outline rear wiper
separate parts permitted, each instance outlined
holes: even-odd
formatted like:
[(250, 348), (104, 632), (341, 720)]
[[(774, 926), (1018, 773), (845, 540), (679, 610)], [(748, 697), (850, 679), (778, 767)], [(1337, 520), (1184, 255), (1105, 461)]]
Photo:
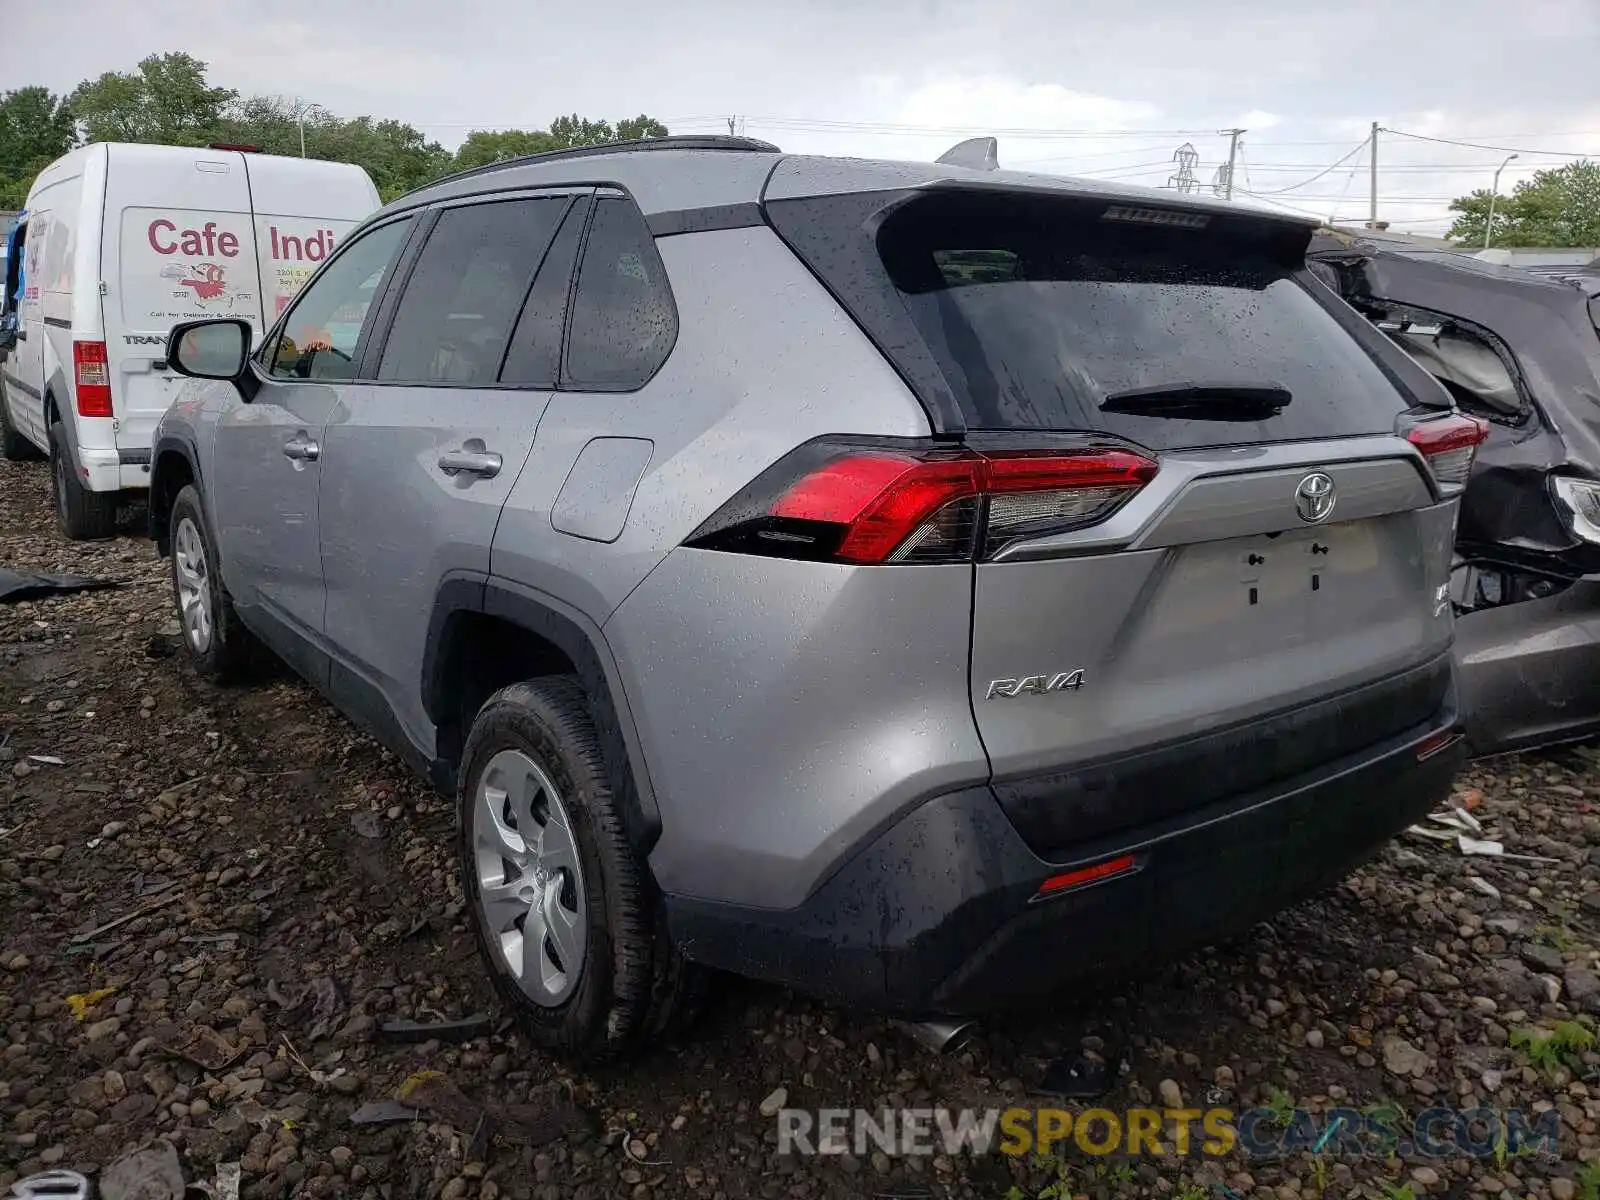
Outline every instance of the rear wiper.
[(1102, 411), (1129, 415), (1227, 421), (1231, 420), (1246, 421), (1264, 420), (1278, 414), (1292, 399), (1291, 391), (1277, 384), (1183, 381), (1110, 392), (1101, 403)]

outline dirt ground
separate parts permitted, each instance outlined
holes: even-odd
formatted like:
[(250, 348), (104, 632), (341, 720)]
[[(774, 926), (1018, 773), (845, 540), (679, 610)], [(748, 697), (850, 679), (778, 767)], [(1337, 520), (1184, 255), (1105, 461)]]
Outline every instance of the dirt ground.
[[(640, 1061), (582, 1074), (533, 1054), (496, 1013), (466, 926), (452, 855), (453, 808), (287, 673), (226, 691), (199, 681), (182, 658), (165, 571), (134, 512), (117, 540), (73, 546), (54, 531), (43, 466), (0, 463), (0, 565), (115, 580), (118, 588), (0, 607), (0, 1185), (54, 1166), (98, 1175), (140, 1149), (173, 1147), (191, 1194), (229, 1195), (236, 1162), (244, 1197), (1012, 1197), (1147, 1195), (1242, 1197), (1596, 1196), (1600, 1063), (1577, 1019), (1600, 1009), (1599, 753), (1581, 747), (1476, 765), (1457, 792), (1505, 849), (1554, 863), (1465, 857), (1451, 844), (1406, 835), (1342, 886), (1235, 941), (1096, 994), (1067, 997), (1053, 1014), (983, 1026), (962, 1048), (936, 1056), (889, 1023), (746, 982), (718, 979), (699, 1025)], [(1384, 1152), (1305, 1147), (1267, 1156), (1176, 1154), (1094, 1157), (1068, 1142), (1051, 1154), (779, 1155), (774, 1109), (1046, 1106), (1064, 1061), (1091, 1067), (1099, 1056), (1113, 1063), (1100, 1108), (1175, 1107), (1416, 1113), (1434, 1106), (1558, 1111), (1558, 1154)], [(441, 1022), (487, 1014), (473, 1040), (397, 1040), (382, 1028), (394, 1021)], [(352, 1114), (401, 1091), (410, 1098), (405, 1122), (353, 1124)], [(129, 1191), (124, 1165), (101, 1179), (104, 1195), (164, 1198), (175, 1190)]]

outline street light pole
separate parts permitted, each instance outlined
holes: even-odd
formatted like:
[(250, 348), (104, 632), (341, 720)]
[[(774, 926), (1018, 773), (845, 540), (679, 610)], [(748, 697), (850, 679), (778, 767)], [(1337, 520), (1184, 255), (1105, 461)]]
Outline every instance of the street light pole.
[(1485, 251), (1490, 248), (1498, 188), (1498, 181), (1503, 170), (1510, 162), (1518, 158), (1519, 154), (1513, 153), (1508, 156), (1500, 165), (1495, 172), (1491, 190), (1491, 197), (1486, 226), (1484, 242)]
[(312, 110), (328, 111), (319, 104), (310, 102), (302, 107), (297, 104), (296, 118), (298, 127), (300, 155), (303, 159), (306, 156), (304, 124), (305, 118)]

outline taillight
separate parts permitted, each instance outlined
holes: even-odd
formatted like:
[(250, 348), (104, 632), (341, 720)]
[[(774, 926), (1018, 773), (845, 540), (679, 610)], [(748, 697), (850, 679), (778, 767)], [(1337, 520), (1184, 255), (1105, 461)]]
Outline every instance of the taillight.
[(1447, 495), (1459, 493), (1467, 484), (1478, 446), (1486, 439), (1489, 429), (1487, 420), (1461, 413), (1451, 414), (1411, 424), (1405, 431), (1405, 436), (1424, 456), (1441, 491)]
[(73, 345), (76, 385), (76, 405), (78, 414), (87, 417), (112, 417), (113, 413), (109, 368), (106, 344), (102, 341), (75, 341)]
[(863, 564), (943, 563), (991, 557), (1010, 542), (1097, 524), (1126, 503), (1157, 471), (1157, 463), (1135, 452), (1114, 448), (988, 452), (960, 449), (871, 446), (823, 441), (806, 445), (770, 469), (694, 532), (687, 544), (712, 549)]

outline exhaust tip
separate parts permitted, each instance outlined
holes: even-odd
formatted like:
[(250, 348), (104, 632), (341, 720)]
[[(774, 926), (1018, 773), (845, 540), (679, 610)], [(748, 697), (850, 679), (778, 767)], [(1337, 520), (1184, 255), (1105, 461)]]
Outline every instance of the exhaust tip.
[(977, 1027), (976, 1022), (969, 1020), (934, 1020), (917, 1022), (913, 1021), (895, 1020), (893, 1024), (926, 1049), (936, 1054), (948, 1053), (957, 1049), (968, 1040)]

